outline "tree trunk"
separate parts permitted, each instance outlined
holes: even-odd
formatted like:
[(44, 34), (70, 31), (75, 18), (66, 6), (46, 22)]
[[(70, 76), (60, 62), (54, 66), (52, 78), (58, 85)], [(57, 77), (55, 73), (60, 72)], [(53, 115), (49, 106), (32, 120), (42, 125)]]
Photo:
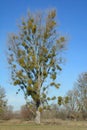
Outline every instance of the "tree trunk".
[(35, 122), (36, 124), (40, 124), (40, 111), (38, 110), (40, 106), (40, 92), (41, 82), (40, 75), (40, 71), (39, 69), (38, 80), (38, 100), (36, 102), (36, 107), (37, 111), (36, 109), (36, 115)]
[(38, 109), (36, 112), (36, 114), (35, 123), (38, 124), (40, 124), (40, 113)]

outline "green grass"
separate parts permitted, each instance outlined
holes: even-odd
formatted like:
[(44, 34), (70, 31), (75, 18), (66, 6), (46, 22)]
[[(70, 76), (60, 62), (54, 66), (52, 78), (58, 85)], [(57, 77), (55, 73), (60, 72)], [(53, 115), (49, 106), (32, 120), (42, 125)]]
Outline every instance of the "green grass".
[(7, 122), (9, 121), (0, 123), (0, 130), (87, 130), (87, 121), (77, 121), (79, 122), (73, 121), (65, 121), (57, 120), (59, 121), (55, 123), (53, 122), (49, 123), (49, 122), (44, 123), (46, 124), (42, 123), (41, 125), (36, 125), (35, 123), (27, 122)]
[(87, 130), (87, 128), (86, 127), (76, 126), (71, 126), (73, 127), (69, 126), (65, 126), (51, 125), (1, 125), (0, 128), (0, 130)]

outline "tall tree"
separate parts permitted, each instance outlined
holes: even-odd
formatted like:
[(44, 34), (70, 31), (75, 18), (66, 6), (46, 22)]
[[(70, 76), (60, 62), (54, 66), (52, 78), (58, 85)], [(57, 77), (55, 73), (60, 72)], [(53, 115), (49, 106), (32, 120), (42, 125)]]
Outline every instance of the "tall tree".
[(9, 52), (8, 53), (8, 61), (10, 65), (11, 69), (11, 77), (14, 85), (18, 85), (20, 88), (18, 91), (22, 90), (24, 92), (25, 98), (29, 97), (30, 96), (32, 98), (36, 105), (36, 109), (38, 110), (43, 104), (46, 104), (48, 100), (57, 98), (55, 96), (51, 98), (50, 98), (47, 96), (48, 88), (52, 86), (53, 86), (58, 89), (60, 84), (55, 82), (56, 78), (57, 80), (58, 71), (60, 71), (62, 70), (60, 66), (60, 65), (62, 62), (62, 54), (65, 48), (65, 41), (66, 41), (64, 36), (60, 36), (58, 32), (56, 20), (55, 21), (56, 15), (56, 10), (51, 10), (46, 13), (35, 13), (33, 14), (29, 12), (28, 15), (29, 16), (25, 19), (22, 19), (22, 22), (20, 26), (19, 27), (19, 33), (17, 34), (11, 34), (9, 38), (8, 47)]

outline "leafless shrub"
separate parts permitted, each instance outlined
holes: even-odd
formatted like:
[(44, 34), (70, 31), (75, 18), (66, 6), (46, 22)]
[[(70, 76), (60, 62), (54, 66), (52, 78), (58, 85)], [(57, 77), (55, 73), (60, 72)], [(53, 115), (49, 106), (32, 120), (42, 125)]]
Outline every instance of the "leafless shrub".
[(35, 109), (34, 108), (30, 108), (26, 105), (25, 105), (21, 107), (21, 113), (20, 111), (21, 117), (21, 118), (27, 120), (31, 120), (35, 118)]

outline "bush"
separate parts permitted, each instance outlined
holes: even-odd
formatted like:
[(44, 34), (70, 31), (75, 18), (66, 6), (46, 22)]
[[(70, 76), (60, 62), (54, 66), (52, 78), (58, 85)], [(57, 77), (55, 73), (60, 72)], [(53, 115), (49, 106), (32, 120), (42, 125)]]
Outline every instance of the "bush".
[(26, 105), (25, 105), (21, 107), (21, 113), (20, 111), (21, 115), (21, 118), (25, 120), (31, 120), (35, 118), (35, 109), (34, 108), (30, 108)]

